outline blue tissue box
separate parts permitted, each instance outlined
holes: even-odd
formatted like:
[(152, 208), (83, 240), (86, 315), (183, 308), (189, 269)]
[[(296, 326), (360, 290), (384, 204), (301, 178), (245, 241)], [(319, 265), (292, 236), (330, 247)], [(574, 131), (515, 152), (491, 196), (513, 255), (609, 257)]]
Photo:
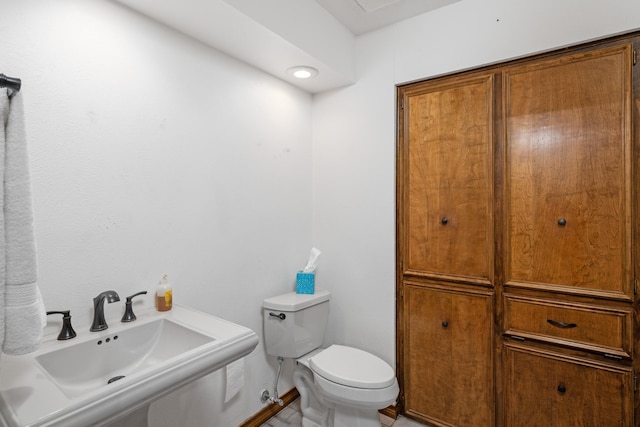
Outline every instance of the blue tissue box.
[(308, 273), (302, 272), (298, 272), (296, 280), (296, 293), (301, 294), (314, 294), (315, 282), (315, 273), (313, 272)]

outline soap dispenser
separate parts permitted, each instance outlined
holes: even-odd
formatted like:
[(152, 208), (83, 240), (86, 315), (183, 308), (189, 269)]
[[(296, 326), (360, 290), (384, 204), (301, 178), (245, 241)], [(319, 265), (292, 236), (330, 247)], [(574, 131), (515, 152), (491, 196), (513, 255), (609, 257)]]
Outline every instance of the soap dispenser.
[(162, 278), (158, 284), (156, 292), (156, 300), (157, 310), (161, 312), (167, 311), (171, 310), (172, 306), (172, 288), (170, 284), (167, 279), (166, 273)]

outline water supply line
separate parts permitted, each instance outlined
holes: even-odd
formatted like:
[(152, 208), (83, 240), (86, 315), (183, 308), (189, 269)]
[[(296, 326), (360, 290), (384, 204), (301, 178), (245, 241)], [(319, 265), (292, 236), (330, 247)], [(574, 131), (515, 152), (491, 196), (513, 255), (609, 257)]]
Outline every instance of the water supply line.
[(278, 363), (278, 369), (277, 374), (274, 385), (273, 396), (270, 396), (269, 390), (262, 390), (261, 395), (261, 403), (276, 403), (280, 406), (283, 406), (283, 401), (279, 398), (278, 391), (278, 384), (283, 362), (284, 362), (284, 358), (280, 356), (277, 357)]

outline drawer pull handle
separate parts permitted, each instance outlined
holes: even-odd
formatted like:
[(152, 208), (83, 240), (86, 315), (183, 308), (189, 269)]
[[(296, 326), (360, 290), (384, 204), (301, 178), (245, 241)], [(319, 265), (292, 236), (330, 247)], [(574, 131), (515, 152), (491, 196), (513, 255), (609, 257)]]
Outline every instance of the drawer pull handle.
[(444, 225), (446, 225), (448, 223), (448, 219), (447, 217), (443, 217), (441, 220), (441, 224)]
[(562, 218), (558, 219), (558, 225), (560, 226), (564, 226), (568, 223), (567, 222), (565, 218)]
[(443, 328), (447, 328), (448, 327), (448, 323), (447, 321), (443, 321), (441, 324)]
[(556, 327), (566, 329), (573, 328), (577, 327), (577, 324), (573, 323), (567, 323), (558, 321), (551, 319), (547, 319), (547, 322)]
[(557, 389), (560, 394), (564, 394), (567, 390), (565, 385), (561, 384), (559, 385), (558, 385)]

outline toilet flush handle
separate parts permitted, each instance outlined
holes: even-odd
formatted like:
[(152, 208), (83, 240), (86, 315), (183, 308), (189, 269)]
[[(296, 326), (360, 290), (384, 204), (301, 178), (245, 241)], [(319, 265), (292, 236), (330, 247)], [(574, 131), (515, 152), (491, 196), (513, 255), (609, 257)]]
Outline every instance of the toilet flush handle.
[(274, 317), (276, 317), (280, 319), (280, 320), (284, 320), (286, 319), (286, 315), (283, 313), (276, 314), (270, 311), (269, 316)]

